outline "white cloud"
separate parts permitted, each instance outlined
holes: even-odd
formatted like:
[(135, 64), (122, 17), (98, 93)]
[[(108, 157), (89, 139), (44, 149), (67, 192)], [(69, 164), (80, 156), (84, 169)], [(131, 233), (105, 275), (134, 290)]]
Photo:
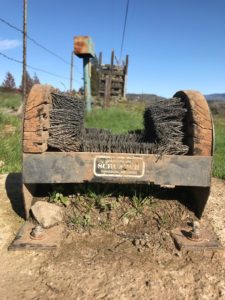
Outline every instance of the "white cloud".
[(5, 39), (0, 39), (0, 50), (7, 50), (15, 48), (20, 47), (22, 43), (21, 42), (21, 41), (14, 39), (16, 40), (11, 39), (13, 40)]

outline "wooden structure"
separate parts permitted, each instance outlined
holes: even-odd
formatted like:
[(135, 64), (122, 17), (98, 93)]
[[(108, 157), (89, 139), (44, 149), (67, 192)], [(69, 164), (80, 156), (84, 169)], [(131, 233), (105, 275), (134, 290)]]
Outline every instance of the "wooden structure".
[(126, 98), (126, 86), (127, 82), (128, 66), (128, 54), (126, 57), (126, 61), (124, 64), (120, 65), (115, 65), (114, 62), (114, 51), (112, 51), (111, 58), (111, 63), (109, 64), (102, 64), (102, 55), (100, 52), (99, 61), (99, 96), (107, 101), (111, 98), (115, 97), (116, 98)]

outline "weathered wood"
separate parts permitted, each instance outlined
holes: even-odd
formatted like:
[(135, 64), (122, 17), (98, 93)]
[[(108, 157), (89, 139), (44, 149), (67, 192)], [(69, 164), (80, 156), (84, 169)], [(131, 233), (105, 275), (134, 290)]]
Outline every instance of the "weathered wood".
[(213, 149), (213, 127), (211, 113), (207, 102), (202, 94), (196, 91), (179, 91), (173, 96), (176, 97), (181, 98), (184, 102), (188, 110), (186, 120), (186, 125), (185, 132), (187, 136), (187, 141), (190, 148), (190, 154), (195, 155), (199, 155), (208, 156), (212, 155)]
[(126, 55), (126, 60), (125, 69), (125, 73), (127, 76), (128, 72), (129, 58), (129, 55)]
[(23, 139), (26, 140), (30, 140), (34, 142), (42, 142), (45, 141), (46, 143), (49, 136), (49, 132), (46, 130), (47, 131), (39, 130), (41, 131), (31, 132), (24, 132), (24, 133)]
[(110, 93), (111, 87), (111, 78), (112, 77), (108, 76), (106, 78), (105, 90), (104, 95), (104, 108), (108, 107), (109, 105), (109, 103), (111, 92)]
[(24, 123), (24, 132), (35, 132), (41, 130), (45, 130), (50, 128), (50, 119), (48, 118), (45, 119), (38, 116), (38, 117), (27, 120), (25, 118)]
[(48, 129), (50, 128), (50, 113), (52, 106), (51, 92), (54, 91), (52, 87), (48, 85), (42, 85), (38, 84), (33, 86), (28, 97), (25, 107), (23, 127), (23, 152), (30, 153), (41, 153), (47, 150)]
[(44, 141), (40, 142), (36, 142), (29, 140), (23, 140), (23, 152), (26, 153), (42, 153), (46, 151), (48, 147), (46, 142)]
[(50, 105), (52, 104), (41, 104), (38, 106), (34, 107), (28, 111), (26, 111), (26, 113), (24, 117), (27, 120), (38, 117), (39, 116), (44, 116), (42, 117), (49, 115), (49, 112), (52, 106)]
[[(125, 87), (127, 79), (128, 61), (128, 55), (126, 58), (126, 65), (114, 65), (114, 52), (112, 51), (111, 59), (111, 63), (110, 64), (100, 65), (99, 84), (100, 89), (99, 90), (99, 94), (102, 98), (103, 97), (105, 96), (105, 92), (106, 80), (107, 76), (110, 76), (111, 78), (110, 96), (115, 96), (119, 98), (125, 97), (125, 92), (126, 88)], [(118, 90), (114, 90), (115, 87)]]
[(102, 52), (99, 53), (99, 58), (98, 63), (99, 61), (99, 66), (103, 65), (102, 64)]
[(26, 112), (41, 104), (50, 104), (51, 102), (51, 96), (50, 94), (53, 88), (52, 87), (48, 85), (43, 85), (37, 84), (33, 86), (31, 90), (26, 103), (26, 107), (25, 112)]
[[(125, 70), (115, 70), (117, 71), (112, 70), (113, 75), (114, 76), (123, 76), (125, 72), (123, 71)], [(105, 70), (102, 70), (102, 75), (104, 76), (105, 75), (109, 75), (111, 71), (111, 70), (107, 70), (109, 69)]]
[(110, 68), (112, 72), (114, 65), (114, 50), (112, 50), (111, 55), (111, 65)]

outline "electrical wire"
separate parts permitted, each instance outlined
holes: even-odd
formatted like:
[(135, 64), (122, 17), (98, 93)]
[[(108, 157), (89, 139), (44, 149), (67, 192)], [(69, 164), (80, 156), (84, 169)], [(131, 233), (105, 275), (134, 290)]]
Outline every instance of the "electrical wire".
[[(33, 38), (28, 35), (27, 34), (27, 39), (33, 42), (34, 44), (47, 52), (57, 58), (63, 62), (68, 65), (70, 65), (70, 62), (67, 61), (63, 58), (51, 50), (44, 46), (38, 42)], [(23, 30), (22, 30), (19, 28), (13, 25), (7, 21), (0, 17), (0, 21), (8, 26), (13, 29), (23, 34)], [(82, 74), (78, 69), (77, 71), (81, 76)]]
[(125, 12), (125, 16), (123, 30), (121, 45), (119, 60), (121, 63), (122, 54), (123, 52), (124, 42), (126, 30), (127, 20), (128, 13), (130, 0), (127, 0), (126, 10)]
[[(27, 64), (26, 66), (31, 69), (39, 72), (45, 73), (52, 76), (59, 78), (65, 79), (69, 81), (70, 79), (70, 78), (57, 74), (50, 72), (46, 70), (35, 67), (32, 66)], [(14, 58), (10, 57), (7, 55), (1, 52), (0, 51), (0, 55), (9, 60), (20, 64), (23, 64), (23, 62)], [(74, 80), (75, 81), (79, 83), (82, 81)]]
[[(47, 48), (28, 35), (27, 34), (27, 39), (28, 39), (34, 43), (36, 45), (46, 51), (52, 55), (56, 57), (65, 63), (69, 65), (70, 65), (70, 63), (60, 56)], [(23, 34), (23, 30), (22, 30), (8, 22), (0, 17), (0, 21), (5, 24), (17, 31)]]

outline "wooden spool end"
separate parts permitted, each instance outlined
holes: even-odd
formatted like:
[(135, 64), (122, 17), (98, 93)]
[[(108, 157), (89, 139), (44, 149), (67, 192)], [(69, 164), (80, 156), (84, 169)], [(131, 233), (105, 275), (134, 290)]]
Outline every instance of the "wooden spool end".
[(188, 110), (185, 122), (185, 142), (189, 145), (190, 149), (189, 155), (209, 156), (213, 155), (213, 125), (211, 113), (207, 102), (204, 96), (200, 92), (196, 91), (188, 90), (183, 91), (179, 91), (173, 96), (179, 98), (184, 102), (187, 109)]
[(54, 89), (49, 85), (45, 85), (36, 84), (32, 88), (29, 94), (24, 110), (23, 135), (23, 153), (41, 153), (46, 151), (48, 146), (47, 142), (49, 135), (48, 130), (50, 126), (50, 111), (52, 107), (52, 102), (51, 93)]

